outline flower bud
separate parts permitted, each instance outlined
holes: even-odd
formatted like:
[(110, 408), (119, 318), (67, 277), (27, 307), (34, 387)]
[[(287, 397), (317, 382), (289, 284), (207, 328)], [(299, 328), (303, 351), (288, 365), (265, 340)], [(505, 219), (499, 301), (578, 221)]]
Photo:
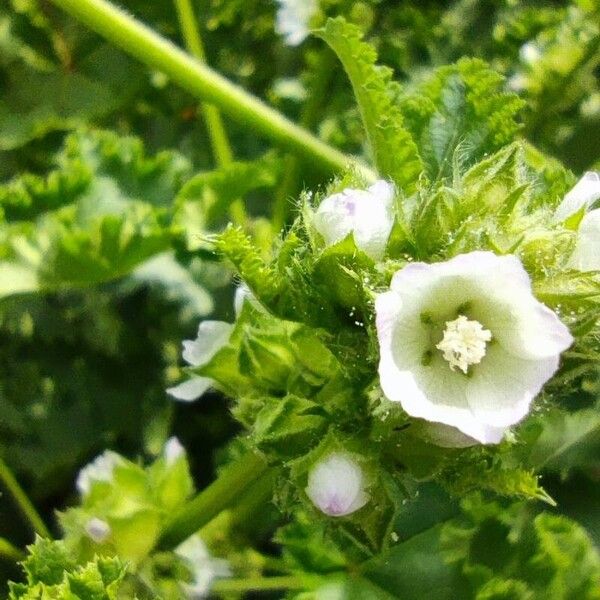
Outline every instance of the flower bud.
[(85, 525), (85, 531), (89, 538), (93, 540), (95, 543), (100, 544), (104, 542), (111, 535), (111, 529), (109, 524), (105, 521), (96, 517), (89, 520)]
[(352, 233), (357, 248), (375, 261), (383, 258), (387, 244), (394, 222), (394, 213), (393, 209), (394, 189), (391, 184), (383, 180), (379, 180), (366, 190), (346, 189), (325, 199), (319, 206), (315, 214), (314, 223), (316, 229), (323, 237), (327, 246), (333, 245), (341, 241)]
[(308, 484), (305, 492), (317, 508), (327, 515), (337, 517), (348, 515), (363, 507), (368, 501), (369, 497), (365, 490), (364, 475), (360, 466), (349, 454), (338, 452), (333, 452), (315, 464), (309, 473)]

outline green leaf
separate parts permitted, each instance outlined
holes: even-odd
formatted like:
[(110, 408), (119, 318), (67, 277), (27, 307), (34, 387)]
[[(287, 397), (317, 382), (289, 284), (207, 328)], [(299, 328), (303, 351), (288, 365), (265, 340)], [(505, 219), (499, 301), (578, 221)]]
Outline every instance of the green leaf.
[(189, 250), (198, 249), (202, 244), (202, 238), (206, 233), (222, 227), (227, 222), (228, 208), (237, 200), (246, 198), (251, 192), (273, 188), (279, 179), (281, 164), (271, 153), (262, 158), (251, 162), (236, 161), (213, 171), (204, 172), (194, 176), (182, 187), (175, 200), (176, 205), (174, 222), (185, 230)]
[(274, 398), (267, 400), (256, 418), (252, 435), (254, 441), (262, 451), (274, 454), (279, 457), (287, 458), (296, 456), (307, 451), (321, 440), (328, 426), (328, 421), (325, 413), (319, 405), (309, 400), (295, 396), (288, 395), (284, 398)]
[(413, 139), (403, 124), (403, 117), (396, 103), (400, 90), (400, 86), (392, 81), (392, 72), (389, 68), (376, 65), (376, 52), (370, 45), (362, 41), (362, 34), (360, 28), (345, 21), (342, 17), (327, 20), (324, 28), (317, 32), (334, 50), (343, 64), (352, 84), (363, 122), (369, 141), (375, 164), (380, 176), (393, 181), (408, 194), (412, 193), (423, 170), (423, 166)]
[(440, 542), (440, 526), (436, 526), (394, 547), (388, 551), (366, 563), (361, 568), (363, 575), (396, 598), (402, 598), (408, 600), (419, 600), (423, 598), (434, 600), (453, 600), (458, 597), (465, 597), (466, 590), (464, 582), (456, 569), (446, 564), (441, 553)]
[(189, 173), (189, 163), (175, 152), (163, 152), (148, 158), (139, 139), (118, 136), (114, 133), (81, 131), (68, 137), (56, 160), (58, 168), (46, 177), (24, 175), (0, 187), (0, 203), (4, 208), (8, 222), (0, 224), (0, 282), (7, 282), (0, 290), (0, 297), (26, 291), (63, 289), (108, 281), (129, 274), (137, 265), (169, 248), (176, 236), (171, 224), (170, 206), (177, 191)]
[(600, 412), (597, 406), (570, 413), (559, 409), (553, 409), (529, 420), (520, 430), (520, 436), (525, 443), (519, 448), (519, 454), (524, 462), (533, 468), (550, 470), (566, 474), (573, 468), (590, 468), (598, 465), (598, 450), (600, 446)]
[(583, 528), (566, 517), (544, 513), (536, 514), (531, 507), (521, 503), (507, 506), (496, 502), (485, 501), (480, 495), (472, 495), (463, 501), (464, 516), (445, 525), (442, 531), (441, 542), (447, 562), (460, 569), (478, 593), (475, 598), (538, 598), (547, 597), (559, 600), (575, 598), (595, 599), (600, 597), (600, 556)]
[(96, 557), (89, 562), (78, 565), (68, 554), (65, 543), (61, 541), (43, 540), (39, 538), (34, 545), (28, 546), (29, 556), (22, 564), (27, 576), (27, 584), (10, 583), (9, 600), (117, 600), (119, 590), (126, 574), (126, 567), (119, 558)]
[(49, 585), (54, 585), (60, 583), (63, 579), (63, 574), (65, 570), (69, 570), (75, 567), (75, 563), (68, 553), (64, 544), (53, 542), (45, 538), (38, 537), (34, 545), (28, 547), (29, 554), (22, 566), (27, 576), (28, 582), (31, 584), (41, 583)]
[(410, 130), (425, 164), (425, 171), (432, 182), (450, 178), (457, 166), (462, 172), (483, 158), (486, 154), (494, 152), (513, 141), (519, 128), (515, 118), (524, 104), (515, 94), (502, 91), (503, 78), (482, 60), (463, 58), (454, 65), (439, 68), (403, 96), (400, 103), (405, 119), (405, 126)]

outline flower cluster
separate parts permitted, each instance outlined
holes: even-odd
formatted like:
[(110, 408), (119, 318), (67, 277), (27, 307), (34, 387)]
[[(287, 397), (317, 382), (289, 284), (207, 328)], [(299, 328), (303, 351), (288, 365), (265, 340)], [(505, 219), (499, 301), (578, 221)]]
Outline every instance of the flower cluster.
[[(375, 289), (369, 288), (372, 302), (366, 304), (367, 320), (375, 323), (374, 338), (378, 347), (378, 381), (384, 401), (399, 404), (407, 418), (415, 419), (415, 429), (425, 441), (438, 447), (463, 448), (478, 444), (498, 444), (531, 410), (533, 401), (558, 368), (561, 354), (574, 343), (572, 335), (558, 315), (536, 298), (530, 276), (517, 255), (478, 250), (455, 254), (444, 260), (429, 262), (391, 259), (388, 254), (390, 238), (396, 224), (395, 186), (382, 179), (363, 189), (349, 187), (325, 197), (316, 208), (303, 214), (315, 240), (317, 257), (336, 245), (335, 252), (350, 251), (376, 273), (390, 272)], [(237, 356), (241, 363), (251, 365), (250, 378), (269, 366), (277, 376), (269, 376), (266, 388), (290, 392), (299, 381), (294, 366), (301, 353), (291, 360), (271, 325), (265, 334), (247, 327), (234, 336), (237, 325), (207, 320), (200, 325), (197, 340), (184, 342), (183, 358), (194, 368), (208, 364), (234, 337), (247, 336)], [(372, 497), (372, 476), (367, 477), (361, 456), (339, 444), (335, 450), (321, 451), (306, 471), (305, 495), (325, 516), (346, 517), (364, 507)], [(600, 177), (590, 172), (566, 196), (553, 217), (558, 227), (581, 211), (577, 241), (570, 262), (571, 268), (592, 270), (597, 263), (599, 209), (586, 212), (600, 196)], [(274, 400), (257, 418), (257, 429), (261, 434), (285, 420), (289, 411), (317, 411), (312, 417), (297, 417), (302, 420), (290, 426), (295, 437), (303, 427), (314, 427), (315, 435), (322, 434), (322, 420), (315, 405), (294, 400)], [(235, 308), (239, 321), (245, 301), (256, 319), (277, 320), (244, 283), (236, 291)], [(182, 401), (196, 398), (216, 382), (194, 374), (191, 379), (167, 391)], [(321, 364), (302, 385), (316, 385), (314, 373), (325, 373)], [(260, 340), (261, 360), (256, 364), (256, 340)]]

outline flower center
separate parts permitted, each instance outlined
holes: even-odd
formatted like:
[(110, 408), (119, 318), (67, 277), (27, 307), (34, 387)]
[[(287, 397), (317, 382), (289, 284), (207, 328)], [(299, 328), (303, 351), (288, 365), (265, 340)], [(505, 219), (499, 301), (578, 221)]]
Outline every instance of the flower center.
[(442, 353), (445, 360), (449, 363), (450, 369), (454, 371), (457, 367), (466, 374), (470, 365), (479, 364), (486, 353), (487, 344), (492, 338), (491, 332), (483, 327), (481, 323), (475, 320), (471, 320), (460, 314), (456, 320), (446, 322), (443, 338), (436, 346)]

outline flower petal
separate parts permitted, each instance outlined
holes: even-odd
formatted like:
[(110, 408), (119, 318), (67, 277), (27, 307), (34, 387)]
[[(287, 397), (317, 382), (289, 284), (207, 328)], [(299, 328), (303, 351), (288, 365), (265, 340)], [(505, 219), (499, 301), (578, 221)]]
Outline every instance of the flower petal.
[[(571, 345), (572, 337), (568, 329), (552, 311), (535, 299), (529, 277), (518, 258), (513, 256), (498, 256), (490, 252), (473, 252), (435, 264), (411, 263), (392, 276), (391, 290), (376, 298), (376, 324), (380, 349), (379, 375), (382, 390), (389, 400), (399, 402), (409, 415), (453, 427), (469, 437), (484, 443), (498, 443), (509, 426), (519, 421), (529, 410), (532, 399), (557, 369), (560, 353)], [(436, 350), (443, 330), (461, 314), (491, 332), (492, 337), (481, 360), (473, 363), (467, 375), (451, 369), (452, 365)]]
[(356, 210), (356, 204), (360, 201), (361, 197), (367, 195), (367, 192), (360, 190), (348, 189), (328, 197), (321, 202), (314, 216), (314, 224), (316, 229), (323, 237), (327, 246), (335, 244), (342, 240), (352, 232), (354, 224), (354, 217)]
[(477, 366), (469, 380), (466, 393), (470, 408), (477, 420), (491, 427), (507, 427), (518, 422), (528, 413), (533, 399), (558, 368), (559, 360), (558, 355), (543, 359), (532, 361), (513, 356), (498, 345), (491, 345), (486, 360)]
[(315, 227), (323, 237), (328, 246), (339, 242), (353, 232), (356, 247), (376, 261), (383, 257), (394, 222), (393, 202), (395, 191), (393, 185), (383, 180), (378, 180), (366, 190), (360, 190), (348, 188), (325, 199), (318, 207), (314, 217), (314, 223)]
[(471, 313), (479, 320), (485, 318), (491, 327), (494, 338), (502, 347), (512, 354), (527, 360), (540, 359), (556, 356), (572, 345), (573, 338), (568, 329), (553, 311), (538, 301), (530, 294), (526, 295), (504, 286), (492, 297), (480, 298), (473, 302)]
[(566, 194), (563, 200), (556, 210), (554, 216), (554, 222), (561, 222), (565, 220), (570, 216), (579, 211), (583, 207), (590, 208), (594, 202), (600, 198), (600, 173), (591, 171), (585, 173), (572, 189)]
[(165, 391), (178, 400), (188, 402), (196, 400), (200, 397), (209, 389), (213, 382), (210, 378), (196, 376), (179, 384), (179, 385), (169, 388)]
[(596, 209), (591, 211), (584, 216), (580, 224), (577, 235), (577, 240), (575, 248), (569, 262), (569, 266), (581, 271), (600, 271), (600, 209)]
[(196, 340), (187, 340), (183, 342), (183, 359), (189, 364), (193, 366), (201, 366), (209, 362), (217, 352), (227, 344), (233, 328), (232, 324), (221, 321), (205, 320), (200, 323)]
[(379, 260), (384, 254), (394, 221), (393, 202), (396, 190), (392, 184), (384, 180), (378, 180), (367, 189), (368, 198), (359, 203), (357, 212), (355, 216), (354, 233), (357, 246), (375, 260)]

